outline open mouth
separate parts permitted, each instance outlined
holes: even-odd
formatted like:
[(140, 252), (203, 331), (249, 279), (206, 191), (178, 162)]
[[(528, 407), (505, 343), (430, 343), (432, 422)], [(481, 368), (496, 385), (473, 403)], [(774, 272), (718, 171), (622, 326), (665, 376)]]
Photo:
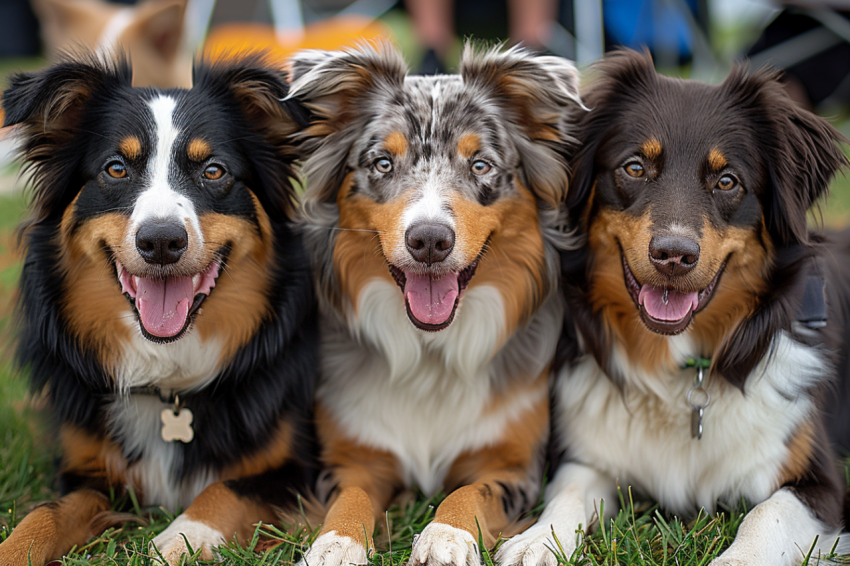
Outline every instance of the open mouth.
[(672, 287), (658, 287), (647, 284), (640, 284), (634, 276), (627, 262), (625, 255), (621, 254), (626, 285), (639, 310), (642, 321), (650, 330), (663, 335), (675, 335), (684, 331), (690, 323), (695, 313), (703, 309), (711, 299), (720, 277), (726, 266), (725, 261), (712, 280), (703, 290), (688, 292), (678, 290)]
[(192, 275), (177, 277), (137, 277), (128, 272), (121, 263), (116, 262), (116, 271), (122, 290), (132, 305), (137, 315), (143, 336), (153, 342), (166, 343), (176, 341), (184, 335), (205, 299), (209, 296), (222, 269), (223, 259), (212, 262), (202, 271)]
[(435, 332), (448, 327), (452, 322), (461, 297), (475, 272), (480, 259), (476, 259), (462, 270), (437, 276), (425, 273), (406, 272), (389, 263), (389, 270), (404, 295), (407, 314), (411, 322), (420, 330)]

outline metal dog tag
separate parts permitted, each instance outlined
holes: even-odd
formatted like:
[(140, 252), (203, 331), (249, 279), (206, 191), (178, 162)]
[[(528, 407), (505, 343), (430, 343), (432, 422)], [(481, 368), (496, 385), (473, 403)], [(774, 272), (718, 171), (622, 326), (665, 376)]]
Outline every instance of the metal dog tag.
[(704, 408), (700, 407), (698, 408), (693, 408), (692, 411), (691, 434), (692, 438), (701, 439), (703, 432), (703, 423), (702, 423), (704, 412)]
[(194, 431), (192, 427), (193, 417), (193, 412), (189, 409), (185, 407), (178, 410), (164, 409), (161, 413), (162, 428), (161, 433), (163, 440), (167, 442), (179, 441), (184, 443), (188, 443), (192, 441), (194, 437)]

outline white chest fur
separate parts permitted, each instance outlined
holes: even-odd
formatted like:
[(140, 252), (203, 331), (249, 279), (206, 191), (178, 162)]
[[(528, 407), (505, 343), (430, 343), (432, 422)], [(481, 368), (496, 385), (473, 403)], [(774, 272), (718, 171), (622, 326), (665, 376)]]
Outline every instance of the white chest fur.
[[(557, 381), (558, 411), (556, 418), (570, 458), (610, 474), (621, 486), (632, 485), (643, 490), (672, 512), (689, 513), (700, 507), (713, 510), (717, 499), (735, 502), (742, 497), (761, 502), (777, 487), (778, 472), (789, 455), (785, 443), (813, 409), (813, 403), (802, 391), (825, 376), (825, 360), (817, 351), (796, 342), (783, 333), (776, 337), (772, 354), (761, 361), (747, 381), (744, 393), (716, 379), (708, 386), (712, 399), (704, 418), (705, 431), (702, 440), (692, 438), (690, 432), (691, 413), (686, 399), (694, 370), (666, 376), (652, 376), (626, 365), (624, 355), (616, 358), (628, 384), (622, 393), (602, 372), (594, 360), (588, 356), (573, 367), (563, 370)], [(682, 362), (689, 356), (690, 342), (686, 335), (672, 338), (671, 349)]]
[[(352, 313), (348, 326), (327, 324), (323, 342), (323, 381), (317, 396), (345, 433), (362, 444), (391, 452), (398, 458), (404, 480), (430, 494), (439, 490), (452, 462), (463, 452), (478, 449), (498, 441), (507, 425), (545, 396), (545, 391), (530, 388), (496, 410), (489, 410), (495, 393), (494, 383), (503, 373), (498, 366), (506, 361), (496, 355), (504, 339), (504, 308), (498, 290), (487, 286), (472, 288), (466, 294), (454, 323), (443, 332), (428, 334), (415, 329), (407, 319), (401, 295), (396, 286), (380, 279), (368, 284), (361, 293), (358, 312), (365, 314), (357, 319)], [(512, 378), (533, 380), (543, 372), (553, 353), (560, 321), (560, 311), (554, 303), (522, 331), (535, 338), (522, 346), (528, 352), (523, 364), (525, 375)], [(538, 329), (546, 324), (548, 332)]]
[[(177, 481), (182, 463), (182, 443), (164, 441), (162, 435), (162, 412), (174, 406), (161, 401), (156, 395), (121, 395), (108, 409), (110, 434), (121, 442), (125, 455), (134, 455), (137, 459), (127, 471), (127, 481), (142, 492), (145, 505), (161, 505), (173, 512), (179, 507), (187, 507), (198, 493), (215, 479), (211, 473), (201, 473), (185, 481)], [(203, 341), (191, 330), (177, 342), (169, 344), (155, 344), (141, 336), (136, 319), (128, 316), (132, 339), (125, 345), (123, 354), (114, 370), (115, 380), (120, 390), (126, 392), (135, 387), (156, 386), (163, 390), (198, 390), (210, 384), (220, 372), (221, 342), (215, 338)]]
[(126, 455), (136, 456), (137, 460), (128, 468), (126, 476), (128, 484), (142, 493), (144, 505), (160, 505), (173, 512), (180, 507), (185, 509), (204, 488), (216, 479), (211, 472), (198, 474), (184, 481), (179, 480), (179, 471), (182, 465), (182, 443), (163, 441), (161, 411), (172, 408), (154, 395), (130, 395), (120, 397), (109, 406), (108, 415), (110, 432), (120, 441)]
[(222, 348), (221, 341), (213, 337), (203, 342), (194, 330), (190, 329), (185, 336), (176, 342), (167, 344), (156, 344), (144, 338), (141, 334), (135, 317), (128, 315), (127, 320), (131, 328), (131, 340), (126, 344), (123, 354), (114, 370), (116, 382), (121, 390), (137, 387), (153, 385), (165, 389), (184, 390), (199, 389), (210, 383), (219, 373)]

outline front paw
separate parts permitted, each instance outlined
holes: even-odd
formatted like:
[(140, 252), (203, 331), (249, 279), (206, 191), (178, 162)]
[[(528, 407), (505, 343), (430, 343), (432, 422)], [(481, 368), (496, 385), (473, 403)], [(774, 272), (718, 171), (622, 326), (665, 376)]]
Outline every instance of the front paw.
[[(180, 515), (161, 533), (153, 539), (152, 543), (156, 548), (161, 556), (169, 566), (178, 566), (182, 556), (190, 554), (189, 546), (194, 554), (200, 551), (200, 559), (205, 560), (213, 560), (213, 549), (225, 542), (224, 536), (220, 532), (205, 524), (197, 521), (193, 521), (184, 515)], [(159, 556), (154, 552), (154, 556)]]
[(409, 565), (414, 566), (426, 565), (431, 566), (478, 566), (480, 562), (478, 545), (472, 535), (467, 531), (444, 524), (431, 522), (423, 531), (415, 541), (412, 550)]
[(547, 524), (536, 524), (502, 544), (496, 555), (496, 563), (500, 566), (556, 566), (558, 562), (556, 552), (563, 551), (567, 559), (571, 556), (577, 544), (573, 537), (558, 538), (560, 549), (554, 538), (551, 525)]
[(338, 566), (365, 565), (368, 561), (368, 554), (365, 545), (349, 537), (337, 535), (335, 531), (330, 531), (317, 538), (296, 566)]

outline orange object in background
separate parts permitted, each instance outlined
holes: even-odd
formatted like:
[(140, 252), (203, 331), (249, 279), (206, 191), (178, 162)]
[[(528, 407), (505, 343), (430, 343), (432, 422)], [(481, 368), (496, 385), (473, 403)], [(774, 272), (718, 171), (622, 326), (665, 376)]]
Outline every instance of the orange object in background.
[(379, 21), (363, 16), (347, 15), (333, 17), (305, 26), (303, 31), (295, 31), (277, 36), (272, 25), (242, 23), (221, 25), (210, 31), (204, 46), (204, 56), (213, 59), (226, 58), (240, 52), (265, 50), (273, 59), (279, 59), (281, 64), (296, 51), (306, 49), (336, 50), (346, 47), (353, 47), (359, 42), (391, 38), (391, 31)]

